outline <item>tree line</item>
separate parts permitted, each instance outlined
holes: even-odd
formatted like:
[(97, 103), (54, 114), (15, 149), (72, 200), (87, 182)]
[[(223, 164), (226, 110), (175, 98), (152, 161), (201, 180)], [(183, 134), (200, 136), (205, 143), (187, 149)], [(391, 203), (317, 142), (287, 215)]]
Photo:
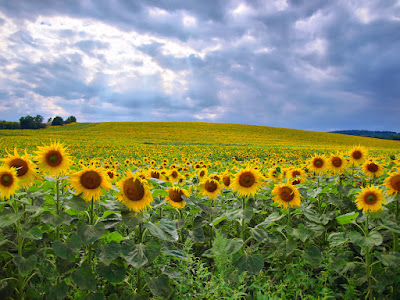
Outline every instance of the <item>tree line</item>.
[(28, 115), (20, 118), (18, 122), (0, 121), (0, 129), (38, 129), (45, 128), (49, 125), (54, 126), (61, 126), (65, 124), (69, 124), (75, 122), (77, 122), (76, 117), (72, 116), (68, 117), (65, 121), (62, 117), (58, 116), (48, 119), (47, 123), (44, 123), (44, 118), (40, 115), (32, 116)]
[(400, 140), (400, 133), (398, 133), (391, 131), (379, 131), (359, 130), (342, 130), (340, 131), (330, 131), (333, 133), (338, 133), (343, 134), (356, 136), (369, 137), (383, 139), (396, 140)]

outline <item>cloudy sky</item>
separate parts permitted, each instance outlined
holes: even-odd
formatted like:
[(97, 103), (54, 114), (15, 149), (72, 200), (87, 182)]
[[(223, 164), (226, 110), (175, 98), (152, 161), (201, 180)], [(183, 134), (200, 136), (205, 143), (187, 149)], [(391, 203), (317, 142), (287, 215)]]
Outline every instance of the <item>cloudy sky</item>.
[(179, 0), (0, 0), (0, 120), (18, 121), (21, 116), (41, 114), (46, 120), (59, 114), (64, 119), (73, 114), (81, 122), (124, 121), (196, 121), (252, 124), (322, 131), (345, 129), (400, 130), (400, 1), (390, 0), (377, 1), (355, 0), (330, 1), (304, 0), (203, 0), (199, 1)]

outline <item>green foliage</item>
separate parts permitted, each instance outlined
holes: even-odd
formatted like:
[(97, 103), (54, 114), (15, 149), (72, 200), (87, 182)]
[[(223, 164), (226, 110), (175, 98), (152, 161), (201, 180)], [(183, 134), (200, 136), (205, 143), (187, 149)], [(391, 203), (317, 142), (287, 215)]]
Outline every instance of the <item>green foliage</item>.
[(52, 120), (51, 125), (54, 126), (60, 126), (64, 125), (64, 121), (62, 117), (58, 116), (57, 116)]
[(23, 129), (36, 129), (45, 128), (45, 124), (43, 124), (43, 117), (40, 115), (33, 117), (29, 115), (20, 118), (20, 128)]
[(64, 122), (64, 124), (68, 124), (77, 122), (77, 121), (76, 117), (72, 116), (68, 117)]

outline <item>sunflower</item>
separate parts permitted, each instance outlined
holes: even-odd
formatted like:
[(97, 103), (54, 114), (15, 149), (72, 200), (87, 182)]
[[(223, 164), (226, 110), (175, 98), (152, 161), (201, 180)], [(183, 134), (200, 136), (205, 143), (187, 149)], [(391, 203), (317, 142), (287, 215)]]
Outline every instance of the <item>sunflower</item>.
[(268, 172), (267, 177), (267, 178), (275, 182), (277, 182), (279, 178), (279, 174), (280, 175), (277, 171), (276, 169), (272, 169)]
[(238, 172), (235, 176), (232, 186), (233, 190), (238, 192), (242, 196), (246, 196), (253, 195), (262, 187), (264, 178), (260, 172), (248, 166), (244, 169)]
[(190, 197), (190, 195), (188, 191), (179, 187), (175, 187), (177, 186), (173, 187), (172, 187), (167, 190), (168, 194), (165, 198), (172, 206), (177, 208), (181, 209), (184, 207), (185, 203), (184, 199), (182, 199), (182, 196), (189, 197)]
[(72, 189), (76, 195), (82, 194), (81, 197), (87, 201), (95, 200), (96, 201), (100, 200), (100, 197), (103, 193), (102, 188), (106, 190), (111, 189), (112, 185), (108, 180), (108, 174), (104, 172), (101, 168), (97, 168), (93, 166), (91, 167), (86, 167), (81, 171), (77, 172), (71, 176), (70, 180)]
[(363, 213), (376, 212), (382, 209), (382, 204), (385, 204), (386, 202), (382, 191), (373, 185), (366, 188), (362, 187), (362, 191), (358, 194), (355, 201), (359, 210), (363, 209)]
[(200, 181), (202, 181), (208, 174), (208, 170), (207, 168), (203, 168), (199, 170), (198, 175)]
[(179, 172), (175, 169), (170, 169), (168, 173), (169, 177), (169, 181), (173, 183), (176, 182), (178, 182), (180, 177), (181, 177)]
[(370, 159), (364, 163), (362, 167), (362, 171), (368, 176), (373, 178), (381, 176), (384, 173), (383, 166), (374, 160)]
[(343, 155), (338, 152), (335, 154), (332, 153), (330, 157), (328, 159), (328, 164), (330, 169), (336, 174), (342, 174), (343, 172), (347, 167), (347, 161), (343, 156)]
[(120, 180), (116, 186), (122, 191), (117, 196), (118, 200), (122, 202), (131, 210), (138, 212), (145, 210), (149, 207), (151, 208), (151, 204), (153, 200), (147, 181), (134, 174), (129, 170), (126, 174), (126, 177)]
[(17, 176), (22, 187), (25, 188), (29, 187), (36, 177), (36, 173), (35, 166), (31, 161), (27, 153), (25, 151), (25, 155), (21, 156), (18, 153), (16, 149), (14, 149), (14, 155), (8, 153), (8, 156), (2, 160), (7, 167), (11, 168), (15, 168), (17, 171)]
[(67, 172), (72, 162), (68, 154), (68, 150), (63, 143), (55, 142), (51, 142), (50, 146), (40, 146), (36, 152), (35, 151), (36, 155), (35, 159), (39, 168), (45, 175), (57, 177)]
[(272, 191), (274, 195), (274, 201), (279, 204), (278, 205), (278, 206), (282, 206), (286, 208), (291, 207), (299, 207), (301, 203), (300, 198), (300, 194), (296, 187), (290, 184), (282, 184), (280, 185), (276, 185)]
[(203, 195), (208, 196), (212, 199), (215, 199), (221, 192), (221, 187), (218, 181), (214, 179), (210, 178), (204, 178), (206, 179), (202, 182), (200, 184)]
[(349, 152), (350, 159), (352, 160), (353, 164), (359, 164), (363, 162), (368, 154), (368, 150), (364, 147), (359, 145), (360, 146), (354, 146)]
[(222, 181), (223, 185), (225, 188), (229, 188), (231, 184), (231, 177), (229, 173), (230, 172), (225, 172), (220, 176), (222, 177)]
[(385, 179), (384, 184), (388, 189), (389, 189), (387, 193), (390, 195), (393, 194), (399, 194), (400, 192), (400, 170), (396, 170), (398, 171), (391, 173), (391, 175)]
[(106, 174), (107, 174), (110, 181), (113, 182), (117, 179), (118, 176), (117, 175), (116, 170), (112, 169), (108, 169), (107, 171), (106, 169)]
[(17, 175), (17, 170), (14, 168), (3, 167), (5, 166), (1, 167), (0, 168), (0, 199), (8, 199), (12, 197), (15, 193), (19, 187), (19, 179)]
[(308, 164), (308, 168), (316, 173), (324, 173), (327, 168), (327, 160), (325, 156), (324, 155), (320, 155), (316, 154), (311, 158), (309, 165)]
[(308, 176), (306, 174), (303, 169), (297, 168), (292, 168), (288, 170), (286, 174), (286, 178), (293, 179), (299, 178), (304, 179)]

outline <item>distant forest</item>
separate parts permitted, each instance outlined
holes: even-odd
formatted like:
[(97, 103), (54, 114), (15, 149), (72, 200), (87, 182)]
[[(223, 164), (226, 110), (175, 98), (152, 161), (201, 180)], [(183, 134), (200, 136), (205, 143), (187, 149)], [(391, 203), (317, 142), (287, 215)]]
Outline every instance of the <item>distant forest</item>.
[(336, 133), (349, 135), (356, 136), (369, 137), (383, 139), (396, 140), (400, 140), (400, 133), (398, 133), (390, 131), (378, 131), (358, 130), (342, 130), (340, 131), (331, 131), (331, 133)]
[(0, 129), (38, 129), (45, 128), (49, 126), (63, 126), (61, 125), (77, 122), (76, 118), (73, 116), (68, 117), (65, 121), (61, 116), (57, 116), (54, 118), (49, 118), (45, 124), (44, 119), (40, 114), (34, 117), (29, 115), (20, 118), (20, 122), (12, 122), (0, 120)]

